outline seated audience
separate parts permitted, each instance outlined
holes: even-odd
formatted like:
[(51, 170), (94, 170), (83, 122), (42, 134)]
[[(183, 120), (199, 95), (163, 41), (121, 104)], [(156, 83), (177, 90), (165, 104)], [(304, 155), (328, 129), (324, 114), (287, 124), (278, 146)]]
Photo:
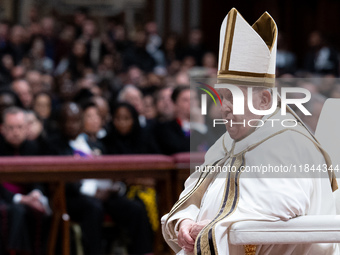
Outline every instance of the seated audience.
[[(123, 194), (118, 192), (117, 186), (109, 180), (83, 180), (78, 183), (69, 184), (66, 191), (68, 211), (72, 219), (80, 223), (83, 235), (83, 245), (86, 254), (100, 254), (101, 248), (101, 227), (103, 219), (104, 208), (118, 226), (126, 228), (129, 240), (128, 247), (129, 254), (144, 254), (152, 252), (152, 233), (145, 210), (141, 201), (128, 200)], [(56, 148), (56, 153), (60, 155), (75, 155), (83, 157), (91, 157), (100, 154), (100, 141), (94, 143), (90, 140), (99, 129), (100, 125), (89, 126), (90, 120), (94, 117), (100, 119), (98, 111), (94, 105), (90, 104), (84, 108), (85, 116), (80, 107), (73, 102), (64, 104), (61, 110), (63, 137), (58, 139), (59, 143), (54, 143)]]
[[(35, 254), (45, 254), (47, 241), (47, 219), (45, 215), (51, 214), (51, 210), (49, 206), (47, 197), (43, 195), (45, 188), (43, 184), (27, 184), (7, 183), (1, 183), (0, 190), (0, 197), (5, 200), (1, 202), (1, 208), (2, 214), (1, 220), (2, 229), (7, 229), (8, 231), (2, 233), (2, 237), (8, 238), (8, 242), (5, 242), (2, 249), (21, 252), (25, 254), (33, 252)], [(40, 155), (42, 154), (37, 143), (33, 141), (28, 141), (27, 132), (27, 119), (24, 110), (14, 106), (4, 110), (3, 115), (3, 123), (1, 128), (2, 140), (0, 143), (0, 156), (17, 156)], [(8, 213), (9, 221), (4, 218)]]
[[(98, 199), (84, 195), (80, 192), (81, 182), (69, 183), (66, 186), (67, 209), (72, 221), (79, 222), (82, 230), (82, 241), (85, 254), (98, 254), (101, 250), (101, 226), (103, 218), (103, 207)], [(51, 140), (52, 155), (66, 155), (83, 156), (84, 152), (78, 149), (80, 145), (86, 148), (88, 153), (91, 151), (85, 140), (85, 136), (82, 132), (82, 113), (80, 108), (77, 104), (70, 102), (72, 103), (66, 103), (62, 106), (60, 114), (61, 131), (61, 135)]]

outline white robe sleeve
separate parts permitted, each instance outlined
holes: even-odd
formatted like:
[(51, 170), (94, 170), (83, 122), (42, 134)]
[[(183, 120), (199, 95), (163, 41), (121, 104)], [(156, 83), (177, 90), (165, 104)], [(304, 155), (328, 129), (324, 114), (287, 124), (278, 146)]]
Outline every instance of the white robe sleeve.
[[(186, 219), (190, 219), (195, 221), (199, 212), (199, 205), (191, 204), (183, 209), (175, 213), (169, 217), (169, 213), (165, 215), (161, 218), (162, 230), (164, 238), (172, 249), (176, 252), (178, 252), (182, 249), (178, 245), (177, 234), (178, 236), (178, 229), (180, 222)], [(180, 199), (193, 189), (197, 181), (200, 174), (199, 172), (195, 172), (185, 181), (185, 187), (184, 191), (180, 194)]]
[[(191, 204), (181, 209), (183, 210), (178, 211), (169, 217), (169, 213), (165, 215), (161, 218), (162, 230), (164, 238), (172, 249), (176, 252), (178, 252), (182, 249), (178, 246), (177, 238), (179, 225), (184, 219), (190, 219), (196, 221), (198, 215), (200, 211), (200, 204)], [(224, 157), (225, 153), (222, 148), (222, 141), (223, 137), (222, 135), (208, 151), (205, 156), (205, 161), (203, 165), (213, 164), (217, 160)], [(179, 199), (180, 199), (189, 193), (195, 186), (202, 172), (196, 171), (198, 172), (193, 172), (185, 182), (184, 189), (180, 195)]]

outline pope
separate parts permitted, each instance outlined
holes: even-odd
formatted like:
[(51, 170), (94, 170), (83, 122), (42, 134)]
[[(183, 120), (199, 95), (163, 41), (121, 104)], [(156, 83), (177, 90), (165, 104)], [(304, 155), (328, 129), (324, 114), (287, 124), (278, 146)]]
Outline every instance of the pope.
[[(335, 214), (335, 207), (332, 192), (338, 187), (333, 174), (326, 171), (302, 173), (290, 172), (265, 174), (260, 171), (246, 172), (241, 169), (260, 169), (264, 166), (297, 166), (304, 165), (315, 166), (331, 164), (329, 157), (306, 127), (290, 109), (283, 115), (279, 106), (274, 113), (267, 115), (256, 115), (248, 107), (247, 100), (250, 95), (255, 109), (263, 111), (271, 109), (273, 101), (272, 90), (275, 83), (275, 67), (277, 36), (277, 27), (271, 16), (266, 11), (251, 27), (235, 9), (231, 9), (221, 25), (218, 80), (216, 87), (221, 95), (222, 104), (221, 111), (226, 123), (227, 132), (218, 139), (205, 155), (205, 161), (201, 168), (208, 166), (229, 166), (221, 169), (238, 169), (234, 171), (194, 171), (186, 181), (184, 190), (170, 212), (162, 217), (162, 229), (164, 238), (172, 249), (178, 254), (207, 254), (236, 255), (245, 253), (244, 247), (228, 244), (228, 229), (235, 221), (258, 220), (272, 221), (287, 220), (302, 215)], [(337, 244), (306, 244), (294, 245), (256, 245), (254, 254), (336, 254)], [(233, 95), (229, 85), (236, 86), (242, 91), (244, 100), (244, 112), (241, 116), (233, 112)], [(278, 119), (281, 124), (284, 120), (286, 125), (272, 125), (271, 119)], [(254, 125), (254, 120), (262, 121), (263, 125)], [(252, 94), (248, 94), (248, 87), (252, 87)], [(252, 119), (253, 126), (246, 124)]]

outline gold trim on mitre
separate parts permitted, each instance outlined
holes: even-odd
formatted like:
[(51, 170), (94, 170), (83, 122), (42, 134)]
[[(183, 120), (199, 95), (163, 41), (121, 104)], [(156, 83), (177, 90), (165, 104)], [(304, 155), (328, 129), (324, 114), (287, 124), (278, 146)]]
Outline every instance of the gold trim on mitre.
[[(235, 8), (232, 8), (221, 25), (220, 51), (222, 51), (219, 55), (220, 60), (218, 74), (217, 72), (218, 83), (223, 83), (222, 80), (235, 78), (239, 82), (244, 81), (252, 86), (252, 83), (265, 83), (265, 87), (274, 87), (275, 71), (276, 48), (277, 42), (277, 26), (271, 16), (266, 11), (251, 27), (247, 22)], [(255, 52), (249, 58), (247, 51)], [(250, 40), (248, 44), (247, 35), (248, 33)], [(222, 37), (225, 40), (222, 42)], [(242, 50), (244, 46), (245, 51)]]
[[(228, 19), (227, 20), (227, 24), (225, 36), (224, 47), (224, 52), (222, 53), (222, 62), (222, 66), (224, 70), (228, 70), (229, 69), (230, 57), (232, 45), (233, 38), (236, 20), (237, 10), (234, 8), (232, 8), (227, 15)], [(219, 70), (218, 73), (219, 75), (219, 72), (222, 70)], [(223, 53), (227, 53), (225, 54), (223, 54)]]
[[(229, 75), (221, 75), (221, 77), (217, 79), (217, 84), (227, 84), (239, 86), (243, 86), (260, 87), (272, 88), (275, 87), (275, 78), (264, 78), (244, 77), (246, 78)], [(216, 85), (215, 88), (217, 88)]]
[(277, 38), (277, 27), (275, 22), (268, 12), (265, 12), (252, 26), (252, 27), (261, 37), (264, 41), (268, 47), (271, 52), (274, 45)]

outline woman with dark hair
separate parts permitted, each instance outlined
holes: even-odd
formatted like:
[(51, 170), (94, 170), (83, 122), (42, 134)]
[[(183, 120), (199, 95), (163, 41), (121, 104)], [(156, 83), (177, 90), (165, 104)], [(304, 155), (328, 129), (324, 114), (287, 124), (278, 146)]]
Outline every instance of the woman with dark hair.
[(95, 104), (94, 102), (88, 101), (84, 103), (81, 105), (83, 112), (83, 131), (86, 135), (86, 141), (92, 150), (93, 155), (102, 155), (105, 151), (104, 147), (102, 143), (98, 138), (98, 132), (101, 130), (102, 126), (102, 121), (98, 108)]
[(141, 128), (139, 123), (138, 114), (135, 108), (131, 105), (124, 102), (122, 102), (115, 105), (112, 109), (112, 121), (108, 135), (102, 140), (107, 150), (107, 154), (142, 154), (159, 153), (157, 145), (152, 136), (147, 133), (145, 129)]
[[(156, 201), (156, 196), (152, 179), (131, 179), (127, 181), (131, 184), (125, 197), (131, 198), (133, 200), (128, 200), (123, 197), (113, 196), (105, 202), (106, 209), (117, 224), (121, 224), (123, 228), (126, 228), (131, 241), (128, 247), (129, 254), (139, 254), (151, 252), (152, 248), (152, 230), (156, 231), (158, 227), (158, 221)], [(151, 136), (147, 134), (145, 129), (141, 128), (136, 109), (128, 103), (122, 102), (115, 105), (112, 109), (112, 119), (111, 128), (108, 134), (103, 140), (108, 154), (143, 154), (158, 153), (158, 149)]]
[(57, 127), (58, 125), (53, 110), (53, 100), (52, 96), (49, 92), (41, 91), (34, 95), (33, 102), (33, 109), (34, 111), (42, 121), (44, 129), (48, 135), (54, 135), (57, 131)]
[[(73, 45), (71, 54), (70, 55), (67, 63), (65, 63), (64, 71), (68, 70), (71, 74), (73, 80), (76, 80), (82, 77), (86, 68), (90, 68), (91, 67), (91, 63), (89, 57), (87, 53), (86, 45), (84, 41), (79, 39), (75, 41)], [(63, 73), (62, 70), (61, 73)]]

